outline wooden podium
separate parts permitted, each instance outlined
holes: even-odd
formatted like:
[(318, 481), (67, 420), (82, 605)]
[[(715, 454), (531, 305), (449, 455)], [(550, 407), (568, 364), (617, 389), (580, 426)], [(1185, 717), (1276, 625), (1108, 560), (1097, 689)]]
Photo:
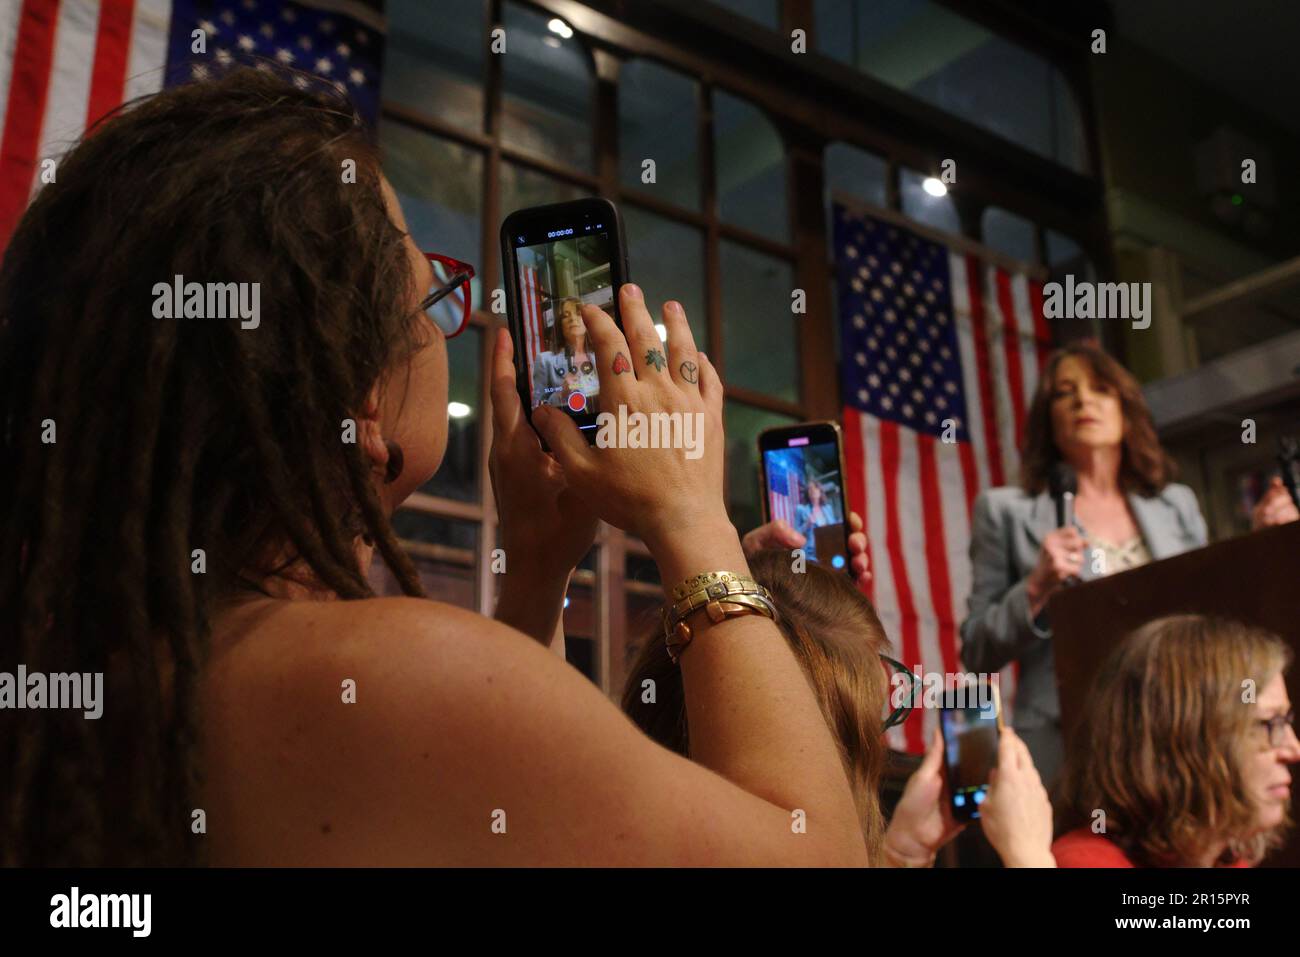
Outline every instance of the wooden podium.
[[(1300, 522), (1248, 534), (1057, 592), (1049, 604), (1063, 732), (1067, 756), (1094, 675), (1105, 657), (1130, 631), (1152, 619), (1174, 613), (1202, 613), (1231, 618), (1275, 632), (1291, 646), (1295, 660), (1286, 677), (1291, 702), (1300, 704)], [(1300, 866), (1300, 829), (1294, 828), (1286, 846), (1270, 855), (1266, 863), (1276, 866)], [(1300, 817), (1296, 786), (1293, 782), (1293, 816)], [(1300, 765), (1291, 770), (1300, 779)]]

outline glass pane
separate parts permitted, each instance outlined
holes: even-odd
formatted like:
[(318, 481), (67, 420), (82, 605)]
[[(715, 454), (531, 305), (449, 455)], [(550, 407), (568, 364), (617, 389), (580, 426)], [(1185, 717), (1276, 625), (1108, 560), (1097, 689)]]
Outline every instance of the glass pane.
[(500, 203), (502, 220), (513, 211), (530, 206), (546, 204), (579, 198), (587, 194), (585, 190), (521, 166), (503, 161), (500, 168)]
[[(832, 209), (835, 194), (839, 193), (885, 209), (888, 205), (888, 164), (885, 159), (847, 143), (837, 142), (827, 146), (824, 153), (824, 170), (828, 224), (834, 222)], [(828, 246), (833, 260), (834, 229), (827, 228)]]
[(741, 536), (762, 523), (762, 513), (758, 475), (757, 435), (764, 429), (774, 426), (794, 424), (797, 420), (788, 416), (752, 407), (733, 400), (726, 400), (724, 407), (724, 425), (726, 436), (726, 451), (729, 515)]
[(887, 187), (888, 165), (884, 158), (847, 143), (837, 142), (827, 146), (824, 155), (825, 180), (828, 203), (836, 190), (880, 207), (887, 207)]
[(902, 90), (1032, 151), (1081, 172), (1087, 169), (1079, 108), (1058, 70), (1042, 57), (1003, 38), (950, 9), (951, 4), (933, 0), (814, 0), (816, 44), (819, 52), (850, 65), (895, 88)]
[(719, 215), (724, 221), (781, 242), (788, 241), (789, 223), (787, 214), (784, 146), (775, 128), (760, 109), (723, 91), (715, 90), (713, 94), (713, 118)]
[(772, 29), (776, 29), (779, 24), (779, 0), (711, 0), (715, 5), (726, 9), (733, 13)]
[(795, 324), (796, 316), (791, 310), (793, 286), (792, 270), (789, 263), (733, 242), (723, 241), (720, 249), (725, 370), (722, 378), (727, 384), (752, 389), (789, 401), (798, 401), (798, 349)]
[[(471, 609), (477, 609), (477, 570), (479, 531), (478, 523), (446, 518), (406, 508), (397, 510), (392, 520), (395, 532), (415, 564), (418, 575), (429, 597)], [(371, 581), (379, 595), (401, 594), (400, 587), (377, 555), (371, 571)]]
[(903, 168), (900, 172), (900, 194), (903, 213), (909, 218), (951, 234), (961, 235), (960, 219), (951, 196), (947, 194), (935, 196), (925, 190), (923, 184), (930, 176)]
[[(620, 177), (624, 185), (651, 192), (663, 200), (698, 210), (701, 204), (697, 120), (698, 86), (693, 79), (646, 60), (633, 60), (624, 64), (620, 73), (618, 93), (619, 111)], [(643, 182), (643, 161), (654, 159), (654, 183)]]
[(425, 0), (389, 0), (386, 10), (389, 28), (384, 55), (383, 98), (435, 116), (448, 123), (476, 131), (483, 130), (484, 14), (482, 0), (440, 0), (436, 7)]
[(682, 302), (698, 349), (709, 351), (707, 335), (704, 238), (699, 230), (626, 204), (622, 208), (628, 248), (630, 278), (643, 288), (654, 320), (660, 323), (662, 304), (671, 298)]
[[(379, 126), (384, 171), (398, 197), (412, 237), (422, 249), (455, 257), (479, 265), (482, 230), (482, 186), (483, 158), (479, 152), (387, 119)], [(477, 276), (471, 284), (473, 306), (478, 309), (482, 304), (481, 281)]]
[(981, 242), (991, 249), (1005, 254), (1025, 263), (1033, 263), (1037, 261), (1034, 224), (1029, 220), (997, 207), (989, 207), (984, 210), (981, 221)]
[(463, 333), (447, 342), (449, 373), (449, 391), (447, 447), (443, 462), (436, 474), (420, 488), (422, 492), (464, 501), (478, 501), (480, 496), (479, 477), (479, 445), (480, 427), (484, 414), (480, 398), (482, 329), (470, 325)]
[(1049, 267), (1053, 279), (1062, 279), (1067, 274), (1072, 274), (1079, 280), (1095, 281), (1096, 276), (1094, 266), (1081, 247), (1069, 237), (1049, 229), (1044, 235)]
[(594, 81), (590, 58), (576, 35), (565, 38), (548, 28), (548, 17), (511, 3), (505, 7), (506, 52), (503, 57), (503, 100), (501, 136), (504, 143), (533, 152), (552, 161), (590, 171), (592, 164), (591, 122), (593, 107)]

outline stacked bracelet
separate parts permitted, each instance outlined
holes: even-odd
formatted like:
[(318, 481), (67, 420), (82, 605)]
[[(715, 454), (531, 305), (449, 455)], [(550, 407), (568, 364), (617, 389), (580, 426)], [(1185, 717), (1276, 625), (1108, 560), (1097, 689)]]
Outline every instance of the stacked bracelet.
[(705, 609), (711, 621), (715, 623), (738, 615), (757, 614), (776, 620), (775, 606), (770, 592), (751, 578), (725, 571), (703, 573), (687, 579), (672, 589), (673, 602), (662, 609), (662, 620), (667, 648), (671, 659), (676, 664), (685, 646), (693, 639), (693, 631), (686, 619), (701, 609)]

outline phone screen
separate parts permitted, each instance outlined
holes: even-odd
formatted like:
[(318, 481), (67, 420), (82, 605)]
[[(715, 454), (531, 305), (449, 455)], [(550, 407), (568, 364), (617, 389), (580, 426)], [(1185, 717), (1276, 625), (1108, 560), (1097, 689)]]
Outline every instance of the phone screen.
[(962, 821), (979, 818), (979, 807), (986, 798), (990, 773), (997, 765), (1000, 724), (1000, 708), (996, 686), (986, 681), (978, 681), (945, 692), (943, 708), (940, 713), (951, 806), (954, 818)]
[(846, 536), (846, 513), (840, 464), (840, 450), (833, 433), (825, 437), (814, 431), (776, 436), (761, 445), (769, 520), (784, 520), (805, 537), (804, 552), (806, 558), (839, 570), (847, 569)]
[(595, 354), (586, 336), (580, 305), (593, 304), (613, 315), (614, 277), (611, 268), (617, 253), (612, 222), (577, 222), (572, 225), (549, 224), (547, 228), (512, 236), (515, 271), (528, 384), (532, 409), (544, 404), (567, 410), (583, 429), (595, 429), (594, 416), (600, 413), (599, 384)]

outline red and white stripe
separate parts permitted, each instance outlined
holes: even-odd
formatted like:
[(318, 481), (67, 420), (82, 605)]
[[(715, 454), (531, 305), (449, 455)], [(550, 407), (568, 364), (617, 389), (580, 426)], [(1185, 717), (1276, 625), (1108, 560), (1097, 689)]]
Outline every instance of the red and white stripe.
[[(850, 500), (861, 510), (866, 528), (873, 579), (867, 590), (901, 661), (929, 673), (961, 672), (959, 624), (965, 618), (971, 582), (969, 547), (973, 502), (979, 490), (1015, 481), (1018, 471), (1019, 435), (1049, 341), (1045, 327), (1032, 314), (1036, 303), (1041, 317), (1041, 287), (1022, 276), (1011, 276), (969, 255), (950, 254), (951, 295), (963, 376), (969, 442), (945, 443), (933, 436), (846, 407), (844, 426)], [(890, 745), (914, 752), (922, 751), (936, 728), (937, 714), (926, 710), (890, 732)], [(1009, 714), (1013, 685), (1012, 669), (1006, 669), (1000, 679)]]
[(524, 266), (522, 270), (521, 283), (521, 307), (529, 366), (530, 370), (535, 359), (544, 349), (544, 334), (541, 289), (538, 279), (538, 271), (536, 267)]
[(57, 160), (76, 143), (88, 126), (129, 98), (158, 90), (162, 84), (171, 11), (169, 0), (15, 0), (0, 7), (0, 88), (8, 92), (0, 97), (0, 250), (4, 247), (30, 199), (41, 185), (40, 174), (44, 159)]

